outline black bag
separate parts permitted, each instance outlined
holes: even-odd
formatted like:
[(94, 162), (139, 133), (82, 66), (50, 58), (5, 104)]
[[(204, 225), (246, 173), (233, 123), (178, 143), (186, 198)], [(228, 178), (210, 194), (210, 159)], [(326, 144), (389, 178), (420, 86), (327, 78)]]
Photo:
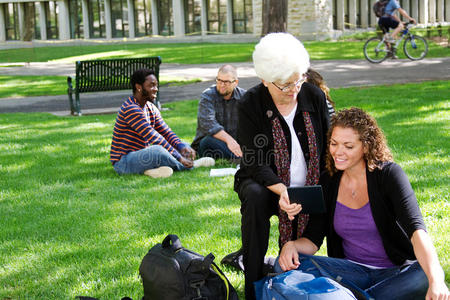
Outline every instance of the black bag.
[(168, 235), (163, 242), (152, 247), (142, 260), (139, 270), (143, 282), (144, 292), (143, 300), (192, 300), (196, 299), (201, 300), (238, 300), (237, 293), (224, 274), (213, 261), (215, 257), (211, 252), (205, 257), (182, 247), (180, 240), (176, 235)]
[(379, 18), (383, 16), (385, 12), (385, 8), (389, 1), (390, 0), (379, 0), (375, 2), (373, 6), (373, 10), (376, 16)]

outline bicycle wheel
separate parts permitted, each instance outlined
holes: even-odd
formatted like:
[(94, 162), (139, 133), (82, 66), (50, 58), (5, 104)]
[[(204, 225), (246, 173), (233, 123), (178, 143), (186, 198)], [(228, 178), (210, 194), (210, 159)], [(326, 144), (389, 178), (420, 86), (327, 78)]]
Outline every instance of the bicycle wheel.
[(377, 37), (373, 37), (366, 41), (365, 45), (364, 46), (364, 55), (367, 60), (372, 63), (380, 63), (386, 59), (388, 55), (389, 51), (389, 49), (387, 45), (383, 41), (383, 40)]
[(425, 57), (428, 51), (428, 44), (426, 40), (422, 37), (421, 36), (411, 35), (405, 41), (403, 45), (403, 49), (405, 54), (409, 59), (414, 60), (419, 60)]

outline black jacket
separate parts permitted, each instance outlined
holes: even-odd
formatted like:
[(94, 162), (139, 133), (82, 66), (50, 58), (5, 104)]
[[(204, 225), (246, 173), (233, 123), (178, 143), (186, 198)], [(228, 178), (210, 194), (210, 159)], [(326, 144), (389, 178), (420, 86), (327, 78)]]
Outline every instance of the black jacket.
[[(237, 190), (241, 182), (248, 178), (251, 178), (258, 183), (264, 186), (268, 186), (282, 182), (276, 174), (276, 167), (274, 161), (274, 144), (272, 132), (271, 119), (277, 116), (279, 117), (286, 139), (290, 156), (291, 158), (291, 137), (289, 128), (284, 119), (277, 109), (268, 90), (263, 84), (260, 84), (247, 91), (240, 103), (238, 109), (239, 122), (238, 127), (238, 143), (240, 144), (243, 154), (239, 171), (235, 174), (235, 190)], [(329, 125), (329, 118), (325, 95), (320, 89), (313, 85), (306, 82), (304, 82), (297, 97), (298, 105), (294, 120), (294, 128), (298, 135), (299, 140), (307, 165), (310, 159), (309, 153), (308, 140), (302, 113), (304, 111), (309, 112), (316, 136), (318, 154), (320, 159), (320, 170), (323, 170), (326, 145), (326, 136)]]
[[(391, 261), (397, 265), (402, 265), (408, 260), (416, 260), (411, 241), (412, 234), (419, 229), (426, 230), (418, 204), (413, 190), (406, 175), (398, 164), (391, 162), (382, 164), (382, 169), (376, 169), (372, 172), (366, 171), (367, 185), (370, 205), (375, 224), (379, 232), (386, 252)], [(345, 258), (342, 245), (342, 240), (334, 228), (334, 215), (342, 171), (337, 173), (330, 177), (327, 173), (323, 173), (320, 180), (323, 190), (327, 211), (326, 216), (320, 215), (311, 215), (303, 236), (307, 238), (320, 247), (325, 235), (327, 239), (327, 249), (329, 257)]]

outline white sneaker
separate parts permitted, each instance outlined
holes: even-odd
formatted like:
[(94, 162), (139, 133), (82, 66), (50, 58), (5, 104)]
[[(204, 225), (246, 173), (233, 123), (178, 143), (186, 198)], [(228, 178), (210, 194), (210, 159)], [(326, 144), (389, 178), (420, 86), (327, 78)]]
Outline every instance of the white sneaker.
[(213, 158), (209, 157), (203, 157), (194, 161), (194, 168), (203, 167), (210, 167), (215, 165), (215, 160)]
[(395, 44), (396, 41), (395, 38), (394, 39), (391, 35), (387, 34), (385, 36), (385, 41), (392, 44)]
[(154, 178), (165, 178), (170, 177), (173, 173), (173, 169), (167, 166), (162, 166), (157, 168), (146, 170), (144, 173), (144, 175)]

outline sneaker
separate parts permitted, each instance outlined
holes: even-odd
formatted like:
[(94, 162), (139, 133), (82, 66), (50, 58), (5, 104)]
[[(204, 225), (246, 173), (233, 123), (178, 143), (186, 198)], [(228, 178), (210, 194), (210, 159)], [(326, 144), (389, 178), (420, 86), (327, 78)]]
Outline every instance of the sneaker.
[[(237, 251), (229, 254), (224, 257), (221, 261), (221, 264), (230, 266), (234, 268), (239, 271), (244, 271), (242, 248)], [(274, 273), (274, 267), (276, 259), (277, 258), (265, 256), (264, 259), (263, 272), (264, 276), (265, 276), (270, 273)]]
[(387, 34), (385, 36), (385, 41), (389, 43), (395, 44), (396, 41), (391, 35)]
[(210, 167), (215, 165), (215, 160), (213, 158), (209, 157), (203, 157), (194, 161), (194, 168), (203, 167)]
[(146, 170), (144, 173), (144, 175), (154, 178), (165, 178), (170, 177), (173, 173), (173, 169), (167, 166), (162, 166), (157, 168)]

